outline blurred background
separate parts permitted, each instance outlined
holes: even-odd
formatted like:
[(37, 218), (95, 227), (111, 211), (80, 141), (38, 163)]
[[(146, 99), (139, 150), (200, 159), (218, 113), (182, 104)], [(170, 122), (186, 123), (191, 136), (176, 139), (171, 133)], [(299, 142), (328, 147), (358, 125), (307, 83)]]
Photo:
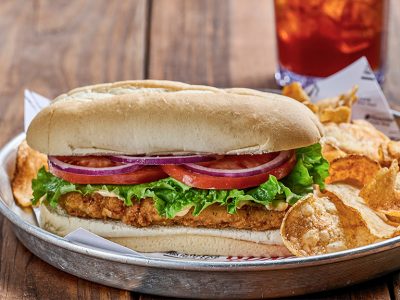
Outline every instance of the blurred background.
[[(257, 88), (278, 88), (273, 74), (277, 68), (274, 10), (274, 0), (208, 0), (96, 0), (2, 0), (0, 4), (0, 100), (21, 101), (23, 88), (29, 88), (51, 98), (74, 87), (95, 83), (132, 79), (154, 78), (184, 81), (189, 83), (214, 85), (222, 87), (237, 86)], [(389, 29), (387, 58), (388, 66), (384, 89), (390, 101), (399, 101), (400, 45), (399, 35), (400, 21), (400, 1), (390, 1), (389, 16)], [(0, 118), (10, 117), (16, 113), (3, 113)], [(8, 109), (17, 109), (15, 105)], [(22, 111), (17, 113), (22, 117)]]

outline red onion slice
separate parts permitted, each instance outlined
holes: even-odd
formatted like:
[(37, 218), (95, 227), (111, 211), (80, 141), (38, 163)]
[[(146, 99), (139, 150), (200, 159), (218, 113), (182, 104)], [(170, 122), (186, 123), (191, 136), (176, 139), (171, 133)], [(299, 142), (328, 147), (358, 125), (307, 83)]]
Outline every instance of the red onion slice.
[(230, 170), (232, 169), (221, 169), (211, 168), (195, 164), (185, 164), (185, 167), (195, 172), (207, 175), (222, 177), (245, 177), (252, 176), (260, 174), (265, 173), (281, 165), (285, 162), (290, 158), (292, 153), (289, 151), (282, 151), (275, 158), (268, 162), (252, 168), (240, 169)]
[(110, 156), (109, 159), (117, 162), (138, 164), (141, 165), (168, 165), (175, 164), (173, 165), (182, 164), (203, 162), (215, 160), (215, 156), (205, 155), (188, 155), (172, 156), (174, 155), (168, 156), (132, 156), (122, 155), (120, 156)]
[(50, 167), (56, 168), (63, 171), (77, 174), (97, 176), (103, 176), (119, 174), (123, 174), (133, 172), (143, 167), (143, 166), (135, 164), (124, 164), (116, 166), (108, 167), (103, 167), (99, 168), (79, 166), (71, 164), (64, 162), (53, 156), (49, 156), (49, 163)]

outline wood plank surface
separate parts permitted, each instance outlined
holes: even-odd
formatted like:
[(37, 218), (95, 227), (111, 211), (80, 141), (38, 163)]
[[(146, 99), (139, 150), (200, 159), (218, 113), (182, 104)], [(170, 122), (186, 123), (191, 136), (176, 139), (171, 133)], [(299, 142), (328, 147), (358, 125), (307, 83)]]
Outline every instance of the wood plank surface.
[(150, 33), (150, 43), (149, 66), (148, 74), (150, 78), (165, 79), (183, 81), (195, 84), (208, 84), (222, 87), (231, 86), (261, 87), (274, 86), (273, 75), (275, 63), (274, 35), (272, 1), (266, 0), (262, 1), (254, 0), (247, 1), (233, 0), (209, 1), (188, 0), (152, 1)]
[(390, 276), (386, 276), (375, 280), (349, 287), (337, 290), (330, 291), (316, 294), (305, 297), (305, 296), (298, 297), (297, 299), (304, 299), (337, 300), (346, 299), (351, 300), (355, 299), (366, 300), (387, 300), (391, 299), (390, 295), (390, 291), (388, 285), (388, 281), (390, 281)]
[[(95, 1), (83, 0), (3, 0), (0, 4), (0, 140), (0, 146), (22, 130), (23, 109), (22, 104), (23, 88), (29, 88), (51, 98), (74, 87), (95, 83), (128, 79), (153, 78), (185, 81), (190, 83), (261, 88), (276, 87), (273, 77), (275, 66), (275, 44), (273, 20), (272, 0), (136, 0), (99, 0)], [(77, 278), (53, 268), (34, 256), (18, 242), (11, 229), (10, 223), (0, 216), (0, 299), (123, 299), (160, 300), (169, 298), (138, 294), (106, 287)], [(400, 299), (400, 274), (396, 273), (385, 277), (352, 287), (296, 298), (301, 299), (374, 299)], [(384, 91), (399, 104), (400, 39), (397, 35), (400, 24), (400, 1), (392, 1), (390, 25), (389, 50), (390, 67)]]
[(392, 276), (389, 281), (391, 290), (392, 292), (393, 299), (398, 300), (400, 300), (400, 272), (395, 272)]
[[(2, 42), (0, 48), (0, 146), (12, 137), (23, 130), (23, 88), (29, 88), (49, 97), (53, 97), (72, 88), (88, 84), (128, 79), (140, 79), (144, 77), (145, 68), (144, 64), (146, 51), (147, 1), (48, 1), (2, 0), (0, 6), (0, 36)], [(34, 256), (18, 242), (11, 229), (11, 224), (0, 215), (1, 230), (0, 234), (0, 299), (131, 299), (130, 293), (89, 282), (55, 269)]]

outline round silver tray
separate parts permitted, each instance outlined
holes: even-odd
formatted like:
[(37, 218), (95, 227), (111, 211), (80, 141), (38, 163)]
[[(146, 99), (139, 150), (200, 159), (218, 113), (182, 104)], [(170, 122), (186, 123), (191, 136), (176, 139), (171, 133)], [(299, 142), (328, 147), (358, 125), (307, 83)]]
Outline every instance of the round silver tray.
[(223, 262), (191, 260), (138, 257), (130, 257), (102, 252), (73, 244), (38, 227), (31, 209), (22, 209), (15, 205), (10, 186), (10, 180), (14, 170), (16, 150), (24, 135), (20, 134), (8, 143), (0, 152), (0, 212), (12, 222), (14, 231), (17, 237), (32, 253), (59, 269), (79, 277), (102, 284), (123, 289), (152, 294), (177, 297), (216, 298), (265, 298), (298, 295), (346, 286), (377, 277), (400, 268), (400, 237), (359, 248), (326, 255), (301, 258), (288, 258), (280, 260)]

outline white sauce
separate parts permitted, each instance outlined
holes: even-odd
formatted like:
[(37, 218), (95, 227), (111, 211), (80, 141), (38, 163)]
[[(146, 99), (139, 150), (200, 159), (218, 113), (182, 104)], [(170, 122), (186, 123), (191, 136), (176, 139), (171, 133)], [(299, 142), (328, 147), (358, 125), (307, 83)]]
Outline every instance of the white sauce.
[(194, 205), (190, 205), (188, 206), (181, 211), (176, 214), (176, 216), (177, 216), (181, 217), (187, 215), (185, 214), (189, 213), (190, 210), (193, 206)]
[(124, 199), (116, 194), (112, 192), (105, 190), (99, 190), (95, 192), (95, 193), (99, 194), (104, 197), (115, 197), (123, 201)]

